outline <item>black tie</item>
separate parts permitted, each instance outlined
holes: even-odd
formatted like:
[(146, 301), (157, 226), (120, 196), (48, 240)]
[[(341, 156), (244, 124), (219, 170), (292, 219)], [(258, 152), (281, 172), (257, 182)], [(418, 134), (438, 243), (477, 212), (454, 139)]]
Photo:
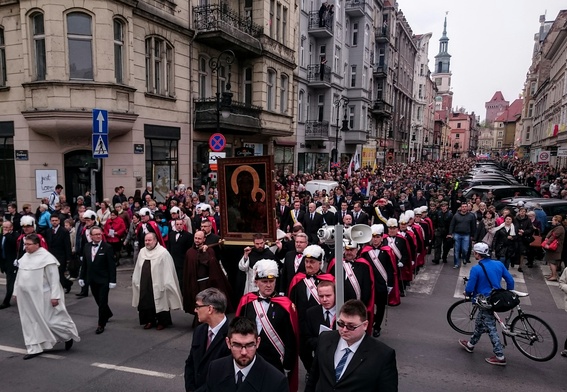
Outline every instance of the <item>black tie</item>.
[(243, 378), (243, 373), (240, 371), (238, 371), (237, 374), (237, 379), (236, 383), (237, 389), (242, 384)]
[(261, 301), (265, 301), (266, 303), (270, 303), (270, 298), (258, 297), (258, 300)]
[(325, 322), (326, 326), (330, 328), (330, 311), (328, 310), (324, 313), (326, 313)]

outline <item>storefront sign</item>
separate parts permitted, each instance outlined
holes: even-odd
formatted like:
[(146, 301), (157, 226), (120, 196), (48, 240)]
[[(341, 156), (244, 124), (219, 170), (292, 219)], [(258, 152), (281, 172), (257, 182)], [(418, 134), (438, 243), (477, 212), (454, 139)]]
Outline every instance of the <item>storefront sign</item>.
[(254, 156), (254, 149), (247, 147), (241, 147), (235, 149), (235, 156), (238, 157), (247, 157)]

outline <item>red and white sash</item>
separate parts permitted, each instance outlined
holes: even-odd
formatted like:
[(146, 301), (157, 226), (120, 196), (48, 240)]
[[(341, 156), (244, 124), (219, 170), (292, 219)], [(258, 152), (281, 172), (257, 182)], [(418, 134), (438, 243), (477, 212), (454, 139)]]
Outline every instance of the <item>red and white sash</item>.
[(292, 219), (294, 223), (297, 223), (297, 219), (295, 215), (295, 210), (291, 210), (290, 212)]
[(313, 297), (317, 302), (319, 305), (320, 303), (317, 291), (317, 287), (314, 282), (313, 278), (306, 278), (302, 279), (304, 280), (306, 286)]
[(265, 331), (266, 335), (276, 349), (280, 355), (280, 361), (284, 362), (283, 361), (284, 354), (285, 350), (285, 346), (282, 340), (277, 333), (275, 329), (269, 320), (262, 305), (259, 300), (255, 300), (253, 303), (254, 308), (262, 326), (263, 330)]
[(343, 264), (346, 275), (346, 276), (349, 280), (356, 294), (356, 297), (359, 301), (361, 298), (361, 289), (357, 279), (354, 273), (352, 265), (348, 262), (344, 262)]
[(395, 237), (388, 237), (388, 245), (392, 250), (396, 256), (396, 257), (398, 261), (401, 260), (402, 256), (400, 251), (397, 247), (395, 243)]
[(383, 266), (379, 260), (379, 252), (381, 252), (377, 249), (369, 252), (369, 254), (375, 266), (380, 274), (383, 278), (386, 283), (388, 282), (387, 273)]

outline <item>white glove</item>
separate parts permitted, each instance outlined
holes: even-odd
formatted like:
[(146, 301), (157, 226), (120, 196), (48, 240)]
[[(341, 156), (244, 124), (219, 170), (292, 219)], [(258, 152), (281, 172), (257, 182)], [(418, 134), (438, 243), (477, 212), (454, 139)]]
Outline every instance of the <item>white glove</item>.
[(19, 267), (19, 263), (18, 259), (15, 259), (13, 263), (14, 268), (15, 267)]
[(109, 288), (112, 289), (116, 288), (117, 284), (115, 283), (109, 283)]
[(80, 287), (84, 287), (85, 285), (85, 284), (84, 280), (80, 279), (79, 280), (79, 285)]
[(399, 268), (402, 268), (403, 267), (403, 263), (402, 262), (398, 262), (398, 264), (397, 264)]
[(415, 261), (412, 261), (412, 266), (415, 265)]
[(83, 256), (80, 256), (79, 258), (82, 263), (83, 260)]
[(388, 295), (393, 289), (393, 287), (387, 287)]
[(291, 371), (291, 370), (284, 369), (285, 376), (287, 377), (288, 375)]

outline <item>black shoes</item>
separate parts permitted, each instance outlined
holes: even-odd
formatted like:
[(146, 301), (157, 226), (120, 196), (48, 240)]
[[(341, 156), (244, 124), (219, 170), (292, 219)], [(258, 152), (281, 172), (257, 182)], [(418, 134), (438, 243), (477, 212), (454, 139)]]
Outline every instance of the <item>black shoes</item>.
[(73, 339), (71, 339), (65, 342), (65, 350), (68, 351), (70, 350), (73, 345), (74, 342)]
[(104, 332), (105, 328), (104, 326), (98, 326), (95, 332), (97, 334), (102, 334)]
[(439, 265), (440, 264), (439, 260), (432, 260), (432, 263), (436, 265)]
[(80, 292), (81, 293), (77, 293), (76, 296), (81, 298), (88, 297), (88, 294)]
[(377, 338), (380, 337), (381, 331), (378, 329), (374, 329), (373, 332), (373, 337)]
[(24, 360), (28, 360), (36, 357), (42, 354), (43, 353), (37, 353), (33, 354), (26, 354), (23, 358)]
[(523, 269), (522, 268), (518, 268), (518, 272), (523, 273)]
[(3, 303), (1, 304), (0, 305), (0, 309), (4, 309), (9, 307), (12, 305)]

